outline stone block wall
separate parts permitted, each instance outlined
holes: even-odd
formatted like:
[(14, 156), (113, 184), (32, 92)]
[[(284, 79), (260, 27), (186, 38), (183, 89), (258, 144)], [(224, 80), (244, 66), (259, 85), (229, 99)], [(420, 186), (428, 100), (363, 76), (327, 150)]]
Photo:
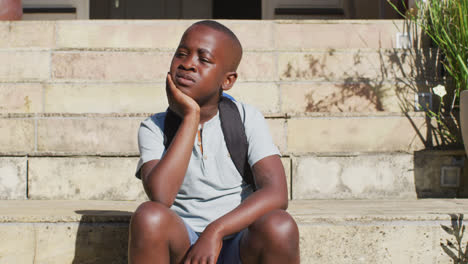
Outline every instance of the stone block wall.
[[(428, 140), (427, 121), (423, 113), (412, 112), (414, 92), (428, 88), (433, 80), (433, 68), (417, 59), (431, 50), (396, 50), (396, 34), (405, 30), (401, 21), (315, 21), (221, 21), (237, 34), (244, 48), (238, 81), (229, 93), (238, 99), (258, 107), (266, 117), (274, 139), (282, 153), (292, 199), (391, 198), (403, 199), (419, 197), (416, 191), (414, 152), (426, 149)], [(38, 21), (0, 22), (0, 144), (0, 189), (4, 199), (88, 199), (133, 200), (146, 198), (141, 185), (133, 176), (138, 154), (136, 133), (140, 122), (152, 113), (164, 111), (167, 106), (164, 86), (166, 73), (173, 53), (184, 30), (195, 21), (157, 20), (136, 21)], [(436, 185), (438, 178), (432, 175), (429, 180)]]

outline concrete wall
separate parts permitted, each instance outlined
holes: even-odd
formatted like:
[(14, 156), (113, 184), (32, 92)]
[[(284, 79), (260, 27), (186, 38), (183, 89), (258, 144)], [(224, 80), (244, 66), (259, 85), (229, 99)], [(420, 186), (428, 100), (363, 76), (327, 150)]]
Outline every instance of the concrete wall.
[[(396, 21), (222, 21), (236, 33), (244, 46), (244, 56), (238, 71), (240, 78), (230, 93), (238, 99), (255, 106), (265, 114), (274, 139), (284, 156), (292, 199), (372, 198), (419, 198), (417, 182), (423, 184), (425, 196), (450, 196), (463, 194), (463, 188), (446, 190), (438, 186), (439, 167), (418, 166), (414, 154), (429, 149), (432, 136), (423, 113), (412, 112), (414, 92), (428, 90), (435, 81), (430, 61), (430, 50), (404, 50), (395, 48), (396, 33), (403, 30), (403, 23)], [(0, 23), (0, 62), (0, 101), (0, 180), (5, 183), (3, 199), (139, 199), (145, 196), (133, 174), (138, 154), (136, 138), (139, 122), (154, 112), (163, 111), (167, 106), (164, 89), (166, 73), (173, 53), (182, 33), (193, 21), (167, 21), (25, 21)], [(429, 169), (428, 180), (418, 181), (415, 168), (422, 174)], [(105, 186), (110, 177), (116, 177), (115, 186)], [(444, 160), (443, 153), (432, 158)], [(410, 111), (403, 115), (402, 109)]]

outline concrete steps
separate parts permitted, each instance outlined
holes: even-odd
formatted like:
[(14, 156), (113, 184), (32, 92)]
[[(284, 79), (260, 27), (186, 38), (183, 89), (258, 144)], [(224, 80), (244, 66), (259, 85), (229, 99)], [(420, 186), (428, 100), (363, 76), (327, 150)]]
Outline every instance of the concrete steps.
[[(428, 199), (399, 201), (385, 200), (323, 200), (307, 201), (301, 200), (291, 201), (288, 211), (293, 215), (299, 225), (301, 237), (301, 255), (302, 263), (450, 263), (452, 259), (447, 250), (457, 253), (450, 245), (456, 245), (457, 226), (465, 224), (460, 216), (468, 213), (468, 200), (438, 200)], [(112, 201), (65, 201), (61, 200), (39, 201), (0, 201), (0, 264), (45, 263), (51, 264), (56, 263), (126, 263), (126, 251), (128, 235), (128, 224), (131, 214), (140, 202)], [(461, 240), (464, 245), (468, 239), (462, 236)]]
[[(302, 263), (449, 263), (455, 236), (452, 219), (468, 211), (468, 200), (420, 200), (416, 198), (441, 198), (468, 197), (468, 171), (462, 170), (460, 187), (443, 187), (440, 183), (441, 166), (466, 167), (464, 151), (430, 151), (436, 145), (429, 120), (421, 112), (414, 112), (414, 93), (427, 91), (436, 83), (432, 49), (397, 49), (395, 36), (407, 28), (401, 21), (316, 20), (304, 21), (276, 21), (222, 21), (237, 34), (246, 51), (239, 69), (239, 78), (230, 94), (240, 100), (255, 106), (265, 115), (276, 144), (282, 152), (291, 198), (289, 211), (300, 225)], [(182, 33), (193, 21), (158, 20), (144, 21), (34, 21), (0, 22), (0, 83), (0, 263), (126, 263), (129, 216), (145, 197), (141, 183), (133, 175), (138, 158), (136, 133), (140, 122), (152, 113), (163, 111), (167, 106), (164, 90), (165, 76), (172, 55)]]
[[(461, 188), (445, 187), (440, 185), (441, 166), (464, 166), (464, 152), (456, 151), (420, 151), (412, 153), (359, 153), (308, 153), (304, 155), (283, 156), (282, 160), (285, 168), (291, 199), (402, 199), (467, 197), (466, 181), (467, 173), (464, 169), (461, 179)], [(138, 159), (137, 154), (112, 154), (92, 155), (81, 153), (37, 153), (29, 156), (16, 156), (0, 157), (0, 199), (29, 199), (48, 200), (52, 199), (79, 200), (140, 200), (146, 198), (140, 180), (133, 177)]]
[[(414, 92), (428, 90), (433, 78), (427, 54), (431, 50), (405, 50), (395, 48), (397, 33), (405, 31), (406, 26), (400, 21), (352, 21), (334, 20), (276, 21), (222, 21), (239, 36), (245, 51), (239, 70), (239, 78), (231, 92), (233, 96), (260, 109), (266, 117), (276, 144), (284, 156), (283, 160), (288, 174), (292, 199), (389, 199), (406, 199), (418, 197), (466, 197), (468, 183), (463, 182), (458, 189), (440, 187), (440, 165), (450, 165), (463, 154), (437, 154), (424, 152), (434, 142), (429, 123), (423, 113), (413, 112)], [(135, 159), (138, 155), (136, 134), (140, 121), (152, 113), (165, 110), (167, 103), (164, 91), (165, 73), (183, 30), (194, 21), (39, 21), (0, 22), (0, 61), (8, 62), (0, 65), (0, 177), (3, 199), (142, 199), (142, 189), (128, 190), (126, 186), (137, 186), (132, 177)], [(112, 175), (119, 175), (114, 186), (102, 189), (99, 182), (106, 181)], [(84, 177), (91, 187), (81, 183)], [(401, 114), (402, 108), (410, 112)], [(314, 166), (318, 162), (327, 166)], [(424, 59), (424, 66), (417, 58)]]

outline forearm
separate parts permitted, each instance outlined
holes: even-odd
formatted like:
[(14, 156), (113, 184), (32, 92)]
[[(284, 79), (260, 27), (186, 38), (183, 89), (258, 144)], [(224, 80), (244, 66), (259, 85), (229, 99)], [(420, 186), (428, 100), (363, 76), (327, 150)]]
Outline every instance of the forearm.
[(189, 163), (199, 123), (200, 114), (196, 112), (185, 116), (179, 128), (165, 154), (157, 164), (157, 165), (152, 168), (150, 172), (143, 176), (144, 186), (150, 200), (161, 202), (169, 207), (171, 206), (182, 183)]
[(223, 237), (238, 232), (247, 227), (264, 215), (271, 211), (278, 209), (287, 209), (288, 201), (288, 196), (286, 180), (284, 168), (278, 155), (273, 155), (264, 158), (256, 163), (252, 168), (257, 188), (257, 191), (253, 193), (238, 206), (233, 210), (210, 224), (207, 228), (210, 232), (220, 232)]
[(286, 187), (285, 189), (271, 186), (269, 187), (265, 187), (258, 190), (252, 194), (233, 210), (210, 224), (207, 228), (210, 232), (220, 232), (222, 237), (238, 232), (246, 228), (262, 216), (273, 210), (280, 209), (286, 210), (288, 202)]

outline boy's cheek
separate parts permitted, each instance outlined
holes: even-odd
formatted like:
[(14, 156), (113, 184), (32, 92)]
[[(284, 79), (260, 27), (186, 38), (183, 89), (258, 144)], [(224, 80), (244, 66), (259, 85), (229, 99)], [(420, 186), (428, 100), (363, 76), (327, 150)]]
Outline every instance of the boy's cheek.
[[(170, 72), (173, 74), (175, 70), (176, 66), (175, 68), (176, 62), (174, 60), (174, 58), (173, 58), (170, 65)], [(174, 77), (173, 75), (172, 77)]]

